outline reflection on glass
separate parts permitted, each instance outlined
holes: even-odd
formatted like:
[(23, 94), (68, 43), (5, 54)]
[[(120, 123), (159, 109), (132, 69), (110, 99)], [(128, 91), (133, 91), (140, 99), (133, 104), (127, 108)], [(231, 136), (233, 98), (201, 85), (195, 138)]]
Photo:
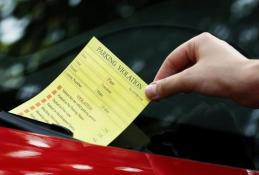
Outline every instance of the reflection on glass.
[(17, 94), (17, 98), (24, 101), (35, 95), (40, 91), (40, 87), (37, 85), (29, 84), (25, 86), (24, 86), (21, 88), (19, 90)]
[(24, 69), (24, 65), (22, 64), (17, 63), (4, 70), (3, 73), (0, 69), (0, 72), (2, 72), (0, 80), (3, 82), (0, 86), (7, 88), (15, 88), (19, 87), (24, 81), (24, 77), (23, 75)]
[(117, 12), (119, 15), (120, 16), (124, 18), (131, 16), (134, 12), (135, 10), (134, 6), (133, 6), (128, 3), (119, 3), (117, 7)]
[(139, 60), (136, 60), (132, 63), (131, 68), (132, 70), (133, 68), (134, 72), (138, 73), (142, 71), (145, 65), (145, 62), (143, 60), (137, 59)]
[(24, 32), (26, 28), (29, 23), (29, 19), (27, 18), (18, 19), (12, 16), (5, 19), (0, 22), (0, 42), (4, 44), (11, 44), (21, 39), (24, 34)]
[(215, 34), (222, 39), (224, 39), (224, 40), (228, 38), (230, 36), (230, 32), (231, 33), (229, 28), (225, 25), (220, 23), (217, 23), (212, 26), (212, 31), (211, 29), (212, 33), (213, 33)]
[(239, 19), (247, 16), (255, 9), (259, 2), (258, 0), (238, 0), (234, 1), (234, 2), (231, 7), (231, 11), (234, 18)]
[(251, 114), (244, 130), (245, 131), (245, 135), (249, 137), (253, 137), (257, 135), (257, 133), (259, 122), (258, 124), (259, 120), (259, 109), (255, 110), (253, 110)]
[(246, 45), (255, 40), (258, 36), (258, 28), (255, 26), (251, 26), (244, 29), (244, 30), (240, 32), (238, 39), (239, 39), (239, 43), (242, 44)]
[(68, 0), (69, 6), (73, 6), (71, 7), (79, 5), (81, 2), (81, 0), (69, 0), (69, 2)]
[(15, 0), (7, 0), (9, 1), (4, 0), (0, 0), (0, 5), (1, 9), (0, 13), (2, 17), (5, 17), (11, 14), (13, 11), (16, 5)]

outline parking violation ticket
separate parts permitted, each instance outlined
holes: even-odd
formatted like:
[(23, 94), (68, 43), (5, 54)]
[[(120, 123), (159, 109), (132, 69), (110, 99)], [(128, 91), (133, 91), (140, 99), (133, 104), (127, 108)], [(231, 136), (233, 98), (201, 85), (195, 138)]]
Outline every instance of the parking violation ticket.
[(74, 134), (74, 138), (91, 143), (101, 145), (107, 145), (117, 137), (138, 115), (147, 105), (149, 101), (145, 95), (144, 90), (147, 84), (100, 42), (94, 36), (90, 41), (62, 73), (46, 88), (36, 96), (10, 111), (12, 113), (44, 122), (63, 126), (71, 130)]

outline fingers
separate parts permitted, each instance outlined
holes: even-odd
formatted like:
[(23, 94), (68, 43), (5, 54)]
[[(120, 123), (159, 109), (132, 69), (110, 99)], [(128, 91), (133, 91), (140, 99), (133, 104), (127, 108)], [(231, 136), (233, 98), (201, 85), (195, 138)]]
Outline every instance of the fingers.
[(157, 100), (161, 98), (173, 95), (180, 92), (187, 92), (191, 91), (193, 87), (193, 83), (192, 82), (196, 79), (191, 79), (191, 77), (186, 74), (192, 70), (186, 70), (184, 71), (171, 76), (165, 78), (154, 82), (147, 86), (146, 90), (146, 94), (149, 99), (153, 100)]
[(154, 82), (147, 86), (146, 90), (146, 94), (149, 99), (154, 100), (160, 99), (160, 98), (175, 94), (179, 92), (189, 91), (191, 87), (188, 83), (187, 79), (185, 75), (188, 70), (187, 68), (196, 63), (196, 48), (195, 44), (198, 36), (197, 36), (184, 43), (175, 49), (174, 51), (169, 54), (163, 63), (158, 72), (154, 80)]
[[(211, 40), (216, 39), (215, 37), (208, 33), (203, 33), (189, 40), (178, 47), (168, 55), (159, 70), (154, 80), (154, 82), (149, 85), (146, 89), (146, 94), (148, 98), (154, 100), (181, 92), (185, 92), (193, 90), (195, 83), (190, 82), (195, 82), (195, 78), (189, 78), (193, 76), (192, 69), (194, 64), (198, 61), (200, 56), (199, 53), (200, 46), (207, 42)], [(190, 76), (186, 76), (187, 73)]]
[(223, 41), (219, 39), (209, 33), (205, 32), (201, 34), (194, 37), (181, 45), (169, 54), (161, 66), (158, 72), (155, 77), (154, 81), (156, 81), (180, 72), (193, 65), (199, 60), (200, 56), (200, 50), (205, 50), (201, 48), (205, 48), (209, 45), (213, 46), (220, 41), (221, 42)]
[[(163, 63), (156, 76), (153, 83), (147, 86), (146, 90), (146, 94), (149, 99), (155, 100), (182, 92), (197, 92), (204, 95), (210, 95), (224, 97), (231, 97), (231, 94), (239, 94), (246, 87), (245, 83), (241, 86), (241, 82), (246, 82), (246, 80), (242, 78), (241, 73), (240, 65), (247, 63), (247, 59), (232, 47), (224, 41), (221, 40), (208, 33), (204, 33), (191, 39), (178, 47), (172, 52), (168, 56)], [(244, 103), (248, 104), (246, 101)]]
[(174, 74), (178, 73), (194, 64), (196, 61), (196, 41), (198, 36), (195, 37), (184, 43), (178, 47), (173, 51), (169, 54), (161, 66), (154, 80), (155, 81), (162, 79)]

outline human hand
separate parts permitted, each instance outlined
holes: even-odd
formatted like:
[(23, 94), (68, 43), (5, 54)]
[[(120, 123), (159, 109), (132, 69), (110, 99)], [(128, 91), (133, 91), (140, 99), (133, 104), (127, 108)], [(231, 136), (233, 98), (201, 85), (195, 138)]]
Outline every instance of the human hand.
[(189, 40), (181, 45), (169, 54), (163, 63), (155, 77), (154, 82), (147, 86), (146, 91), (146, 96), (152, 100), (156, 100), (182, 92), (197, 92), (204, 95), (207, 95), (232, 98), (232, 99), (241, 104), (248, 106), (259, 106), (259, 70), (258, 61), (248, 59), (223, 40), (221, 40), (208, 33), (203, 33)]

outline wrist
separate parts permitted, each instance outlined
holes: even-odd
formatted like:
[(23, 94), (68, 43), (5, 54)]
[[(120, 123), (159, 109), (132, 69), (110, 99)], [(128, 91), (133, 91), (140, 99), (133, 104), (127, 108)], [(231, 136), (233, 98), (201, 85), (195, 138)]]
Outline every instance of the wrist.
[(244, 75), (246, 76), (243, 76), (243, 82), (245, 82), (251, 85), (252, 86), (257, 86), (259, 89), (259, 60), (249, 59), (247, 62), (247, 63), (244, 68)]
[(255, 60), (249, 59), (247, 61), (243, 66), (240, 73), (241, 73), (241, 78), (238, 86), (239, 92), (238, 92), (239, 94), (244, 96), (249, 95), (253, 96), (253, 94), (258, 94), (259, 92), (259, 60)]
[(244, 60), (240, 63), (236, 65), (238, 69), (235, 69), (237, 70), (233, 72), (234, 77), (232, 81), (230, 81), (231, 86), (231, 90), (229, 91), (229, 95), (228, 97), (232, 98), (232, 99), (242, 105), (251, 107), (259, 105), (254, 101), (258, 101), (259, 87), (259, 73), (258, 75), (259, 67), (259, 60), (254, 60), (246, 59), (248, 60)]

